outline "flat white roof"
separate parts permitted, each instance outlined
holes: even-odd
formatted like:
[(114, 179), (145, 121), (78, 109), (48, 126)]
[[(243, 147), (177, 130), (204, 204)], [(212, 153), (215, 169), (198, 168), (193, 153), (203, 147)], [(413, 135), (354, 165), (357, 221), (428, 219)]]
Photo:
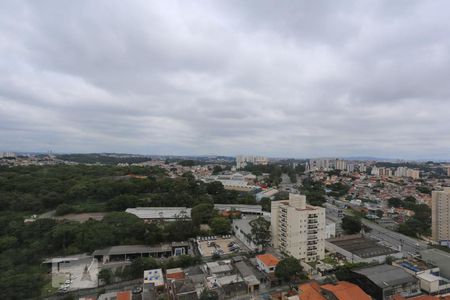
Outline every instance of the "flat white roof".
[(151, 283), (155, 285), (156, 287), (164, 285), (164, 279), (162, 271), (162, 269), (155, 269), (153, 270), (145, 270), (144, 273), (144, 283)]
[(127, 208), (125, 212), (133, 214), (142, 219), (174, 219), (178, 217), (182, 217), (191, 218), (191, 208), (181, 207), (138, 207), (134, 208)]
[(431, 282), (440, 280), (440, 277), (432, 274), (430, 273), (422, 273), (415, 276), (419, 277), (418, 278), (426, 281)]

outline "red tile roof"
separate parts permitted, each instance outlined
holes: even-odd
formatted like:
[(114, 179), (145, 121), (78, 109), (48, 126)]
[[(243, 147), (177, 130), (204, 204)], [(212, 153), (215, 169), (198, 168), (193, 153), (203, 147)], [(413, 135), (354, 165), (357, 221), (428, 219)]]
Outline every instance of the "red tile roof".
[(274, 266), (275, 266), (279, 263), (279, 259), (278, 259), (274, 256), (271, 254), (263, 254), (261, 255), (257, 255), (256, 258), (260, 260), (263, 264), (269, 267)]
[(336, 284), (328, 284), (321, 286), (321, 288), (331, 292), (335, 295), (337, 299), (342, 300), (351, 300), (355, 299), (362, 300), (371, 300), (372, 298), (368, 295), (358, 286), (349, 282), (344, 281), (340, 281)]

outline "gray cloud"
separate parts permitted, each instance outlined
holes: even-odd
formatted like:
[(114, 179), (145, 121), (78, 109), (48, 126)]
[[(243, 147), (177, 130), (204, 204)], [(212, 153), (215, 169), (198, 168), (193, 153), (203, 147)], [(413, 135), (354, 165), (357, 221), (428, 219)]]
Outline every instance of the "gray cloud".
[(450, 85), (450, 23), (446, 14), (450, 7), (446, 1), (294, 1), (288, 2), (260, 1), (167, 1), (153, 2), (135, 1), (1, 1), (0, 9), (0, 149), (6, 150), (83, 152), (102, 151), (173, 154), (228, 154), (247, 153), (295, 157), (368, 155), (413, 158), (450, 158)]

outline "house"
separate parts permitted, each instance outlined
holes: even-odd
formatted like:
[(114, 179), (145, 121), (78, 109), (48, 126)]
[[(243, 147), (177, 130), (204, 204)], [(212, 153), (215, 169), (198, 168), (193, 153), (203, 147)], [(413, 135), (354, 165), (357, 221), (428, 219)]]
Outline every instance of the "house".
[(256, 258), (257, 264), (260, 269), (261, 270), (266, 273), (272, 273), (274, 272), (276, 267), (280, 260), (271, 254), (260, 254), (262, 255), (257, 255)]
[(189, 278), (185, 278), (185, 279), (176, 280), (172, 280), (168, 283), (169, 289), (169, 293), (170, 299), (175, 300), (197, 300), (198, 298), (195, 285), (193, 281)]

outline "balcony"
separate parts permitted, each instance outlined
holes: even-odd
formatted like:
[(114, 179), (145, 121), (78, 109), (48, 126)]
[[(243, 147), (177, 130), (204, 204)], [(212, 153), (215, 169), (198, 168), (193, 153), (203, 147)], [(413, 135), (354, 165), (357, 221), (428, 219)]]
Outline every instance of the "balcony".
[(317, 245), (318, 242), (316, 241), (309, 241), (307, 244), (308, 246), (313, 245)]
[(316, 230), (308, 230), (307, 233), (310, 234), (316, 234), (319, 232)]
[(307, 240), (309, 241), (314, 240), (318, 240), (318, 237), (315, 235), (308, 235)]
[(318, 221), (313, 219), (309, 219), (308, 222), (308, 224), (317, 224), (318, 222)]

